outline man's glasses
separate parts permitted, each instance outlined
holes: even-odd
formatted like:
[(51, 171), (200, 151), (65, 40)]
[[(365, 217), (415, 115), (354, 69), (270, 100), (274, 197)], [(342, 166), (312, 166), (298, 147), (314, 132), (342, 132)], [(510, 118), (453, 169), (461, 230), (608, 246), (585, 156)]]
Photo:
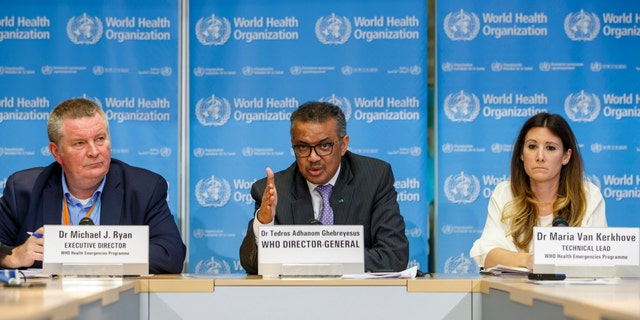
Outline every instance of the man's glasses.
[(339, 142), (339, 140), (332, 142), (322, 142), (318, 144), (314, 145), (309, 145), (303, 144), (293, 145), (292, 147), (294, 151), (295, 156), (299, 158), (305, 158), (310, 156), (312, 150), (319, 156), (328, 156), (333, 152), (333, 148), (335, 144)]

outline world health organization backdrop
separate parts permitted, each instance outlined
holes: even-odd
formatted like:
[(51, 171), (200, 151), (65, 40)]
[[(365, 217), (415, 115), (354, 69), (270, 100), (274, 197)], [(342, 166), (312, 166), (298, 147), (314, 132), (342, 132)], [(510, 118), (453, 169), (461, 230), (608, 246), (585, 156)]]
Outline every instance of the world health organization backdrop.
[[(267, 165), (278, 171), (294, 161), (289, 142), (289, 115), (298, 105), (310, 100), (330, 101), (340, 106), (347, 116), (352, 151), (388, 160), (394, 167), (398, 196), (411, 244), (411, 264), (427, 268), (427, 208), (433, 197), (426, 159), (427, 90), (426, 49), (426, 2), (411, 0), (389, 2), (349, 1), (185, 1), (16, 1), (0, 0), (0, 162), (0, 192), (12, 172), (29, 167), (47, 165), (54, 160), (47, 151), (46, 121), (53, 106), (70, 97), (88, 97), (103, 107), (109, 117), (114, 157), (161, 173), (169, 182), (169, 203), (189, 246), (188, 271), (203, 274), (244, 272), (239, 265), (238, 249), (254, 207), (249, 192), (252, 183), (263, 176)], [(188, 22), (179, 19), (188, 16)]]
[(509, 164), (514, 140), (525, 120), (540, 111), (562, 114), (575, 131), (586, 166), (587, 178), (601, 188), (606, 204), (608, 222), (610, 226), (640, 227), (640, 129), (640, 61), (637, 54), (640, 48), (640, 3), (626, 1), (473, 1), (437, 1), (437, 102), (438, 106), (437, 249), (438, 271), (448, 273), (477, 273), (477, 267), (469, 257), (469, 248), (480, 235), (486, 219), (488, 200), (495, 186), (500, 182), (509, 178)]
[(265, 176), (265, 167), (282, 170), (295, 161), (290, 143), (289, 116), (298, 105), (311, 100), (329, 101), (341, 107), (346, 116), (351, 151), (389, 161), (393, 167), (401, 210), (407, 225), (407, 235), (410, 240), (410, 263), (426, 270), (428, 261), (427, 210), (433, 194), (428, 190), (426, 154), (427, 123), (426, 2), (421, 0), (383, 1), (298, 1), (258, 2), (250, 0), (238, 1), (200, 1), (189, 1), (189, 38), (190, 128), (189, 271), (198, 274), (244, 272), (239, 265), (238, 250), (248, 223), (254, 213), (254, 203), (250, 195), (252, 182)]
[(85, 97), (101, 105), (109, 119), (112, 142), (112, 156), (136, 166), (144, 167), (162, 174), (169, 183), (169, 205), (174, 214), (178, 212), (178, 164), (178, 42), (179, 38), (178, 1), (158, 1), (152, 0), (118, 1), (116, 6), (113, 1), (39, 1), (35, 0), (15, 1), (1, 0), (0, 6), (0, 99), (0, 191), (4, 190), (8, 175), (16, 171), (34, 166), (45, 166), (55, 161), (49, 152), (46, 126), (49, 114), (58, 103), (73, 97)]

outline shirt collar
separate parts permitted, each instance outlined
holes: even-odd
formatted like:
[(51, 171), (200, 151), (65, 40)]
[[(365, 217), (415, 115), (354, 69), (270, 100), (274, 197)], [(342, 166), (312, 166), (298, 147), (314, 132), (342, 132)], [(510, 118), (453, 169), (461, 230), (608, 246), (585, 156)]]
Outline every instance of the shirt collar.
[[(337, 179), (341, 170), (341, 164), (338, 168), (338, 169), (334, 175), (326, 184), (331, 184), (329, 185), (335, 186)], [(315, 190), (316, 186), (319, 186), (317, 185), (312, 183), (307, 180), (307, 184), (310, 190)]]
[[(63, 169), (62, 174), (62, 183), (63, 193), (67, 201), (71, 203), (76, 204), (80, 202), (79, 199), (76, 198), (69, 192), (67, 182), (66, 184), (66, 179), (65, 174)], [(90, 201), (89, 200), (88, 205), (90, 205), (94, 203), (100, 196), (103, 190), (105, 183), (106, 179), (106, 175), (100, 184), (98, 188), (93, 194)]]

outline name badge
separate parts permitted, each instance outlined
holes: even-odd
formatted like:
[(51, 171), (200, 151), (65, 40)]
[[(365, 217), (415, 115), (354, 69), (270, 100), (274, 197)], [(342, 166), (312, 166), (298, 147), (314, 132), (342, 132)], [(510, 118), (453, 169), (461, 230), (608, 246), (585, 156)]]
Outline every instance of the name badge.
[(149, 248), (149, 228), (146, 224), (133, 226), (127, 225), (75, 225), (71, 226), (59, 225), (44, 225), (44, 246), (43, 273), (77, 275), (139, 275), (148, 274)]
[(534, 227), (534, 273), (565, 273), (570, 276), (640, 276), (640, 228), (596, 227)]
[(343, 274), (364, 273), (364, 252), (363, 229), (362, 225), (277, 225), (275, 226), (262, 226), (259, 231), (258, 244), (258, 274), (268, 276), (339, 276)]

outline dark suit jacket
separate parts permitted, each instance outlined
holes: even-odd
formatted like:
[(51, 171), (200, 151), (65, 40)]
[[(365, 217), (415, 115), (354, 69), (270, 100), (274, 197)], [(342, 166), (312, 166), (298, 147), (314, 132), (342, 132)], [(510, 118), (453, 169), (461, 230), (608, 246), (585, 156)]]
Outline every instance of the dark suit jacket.
[[(101, 213), (99, 225), (149, 225), (149, 273), (178, 273), (182, 271), (186, 250), (174, 219), (166, 202), (168, 185), (165, 179), (157, 174), (141, 168), (133, 167), (119, 160), (112, 159), (101, 198)], [(17, 246), (25, 242), (28, 236), (27, 231), (33, 231), (46, 224), (61, 224), (63, 194), (61, 181), (62, 177), (62, 170), (59, 164), (55, 162), (47, 167), (32, 168), (14, 173), (8, 178), (3, 197), (0, 200), (0, 241), (6, 245)], [(33, 267), (40, 268), (42, 262), (36, 262)]]
[[(365, 271), (400, 271), (406, 269), (408, 262), (408, 241), (405, 234), (405, 224), (396, 199), (397, 194), (393, 185), (395, 180), (390, 165), (384, 161), (347, 152), (341, 162), (341, 170), (331, 194), (330, 201), (334, 214), (334, 224), (339, 225), (362, 225), (364, 232), (365, 254)], [(298, 170), (295, 162), (290, 167), (275, 174), (275, 181), (278, 197), (275, 224), (282, 225), (308, 224), (314, 217), (309, 190), (305, 179)], [(253, 218), (248, 224), (247, 233), (240, 247), (240, 263), (248, 274), (258, 274), (257, 247), (253, 230)], [(251, 194), (255, 201), (255, 209), (259, 210), (263, 192), (266, 185), (266, 177), (252, 184)]]

